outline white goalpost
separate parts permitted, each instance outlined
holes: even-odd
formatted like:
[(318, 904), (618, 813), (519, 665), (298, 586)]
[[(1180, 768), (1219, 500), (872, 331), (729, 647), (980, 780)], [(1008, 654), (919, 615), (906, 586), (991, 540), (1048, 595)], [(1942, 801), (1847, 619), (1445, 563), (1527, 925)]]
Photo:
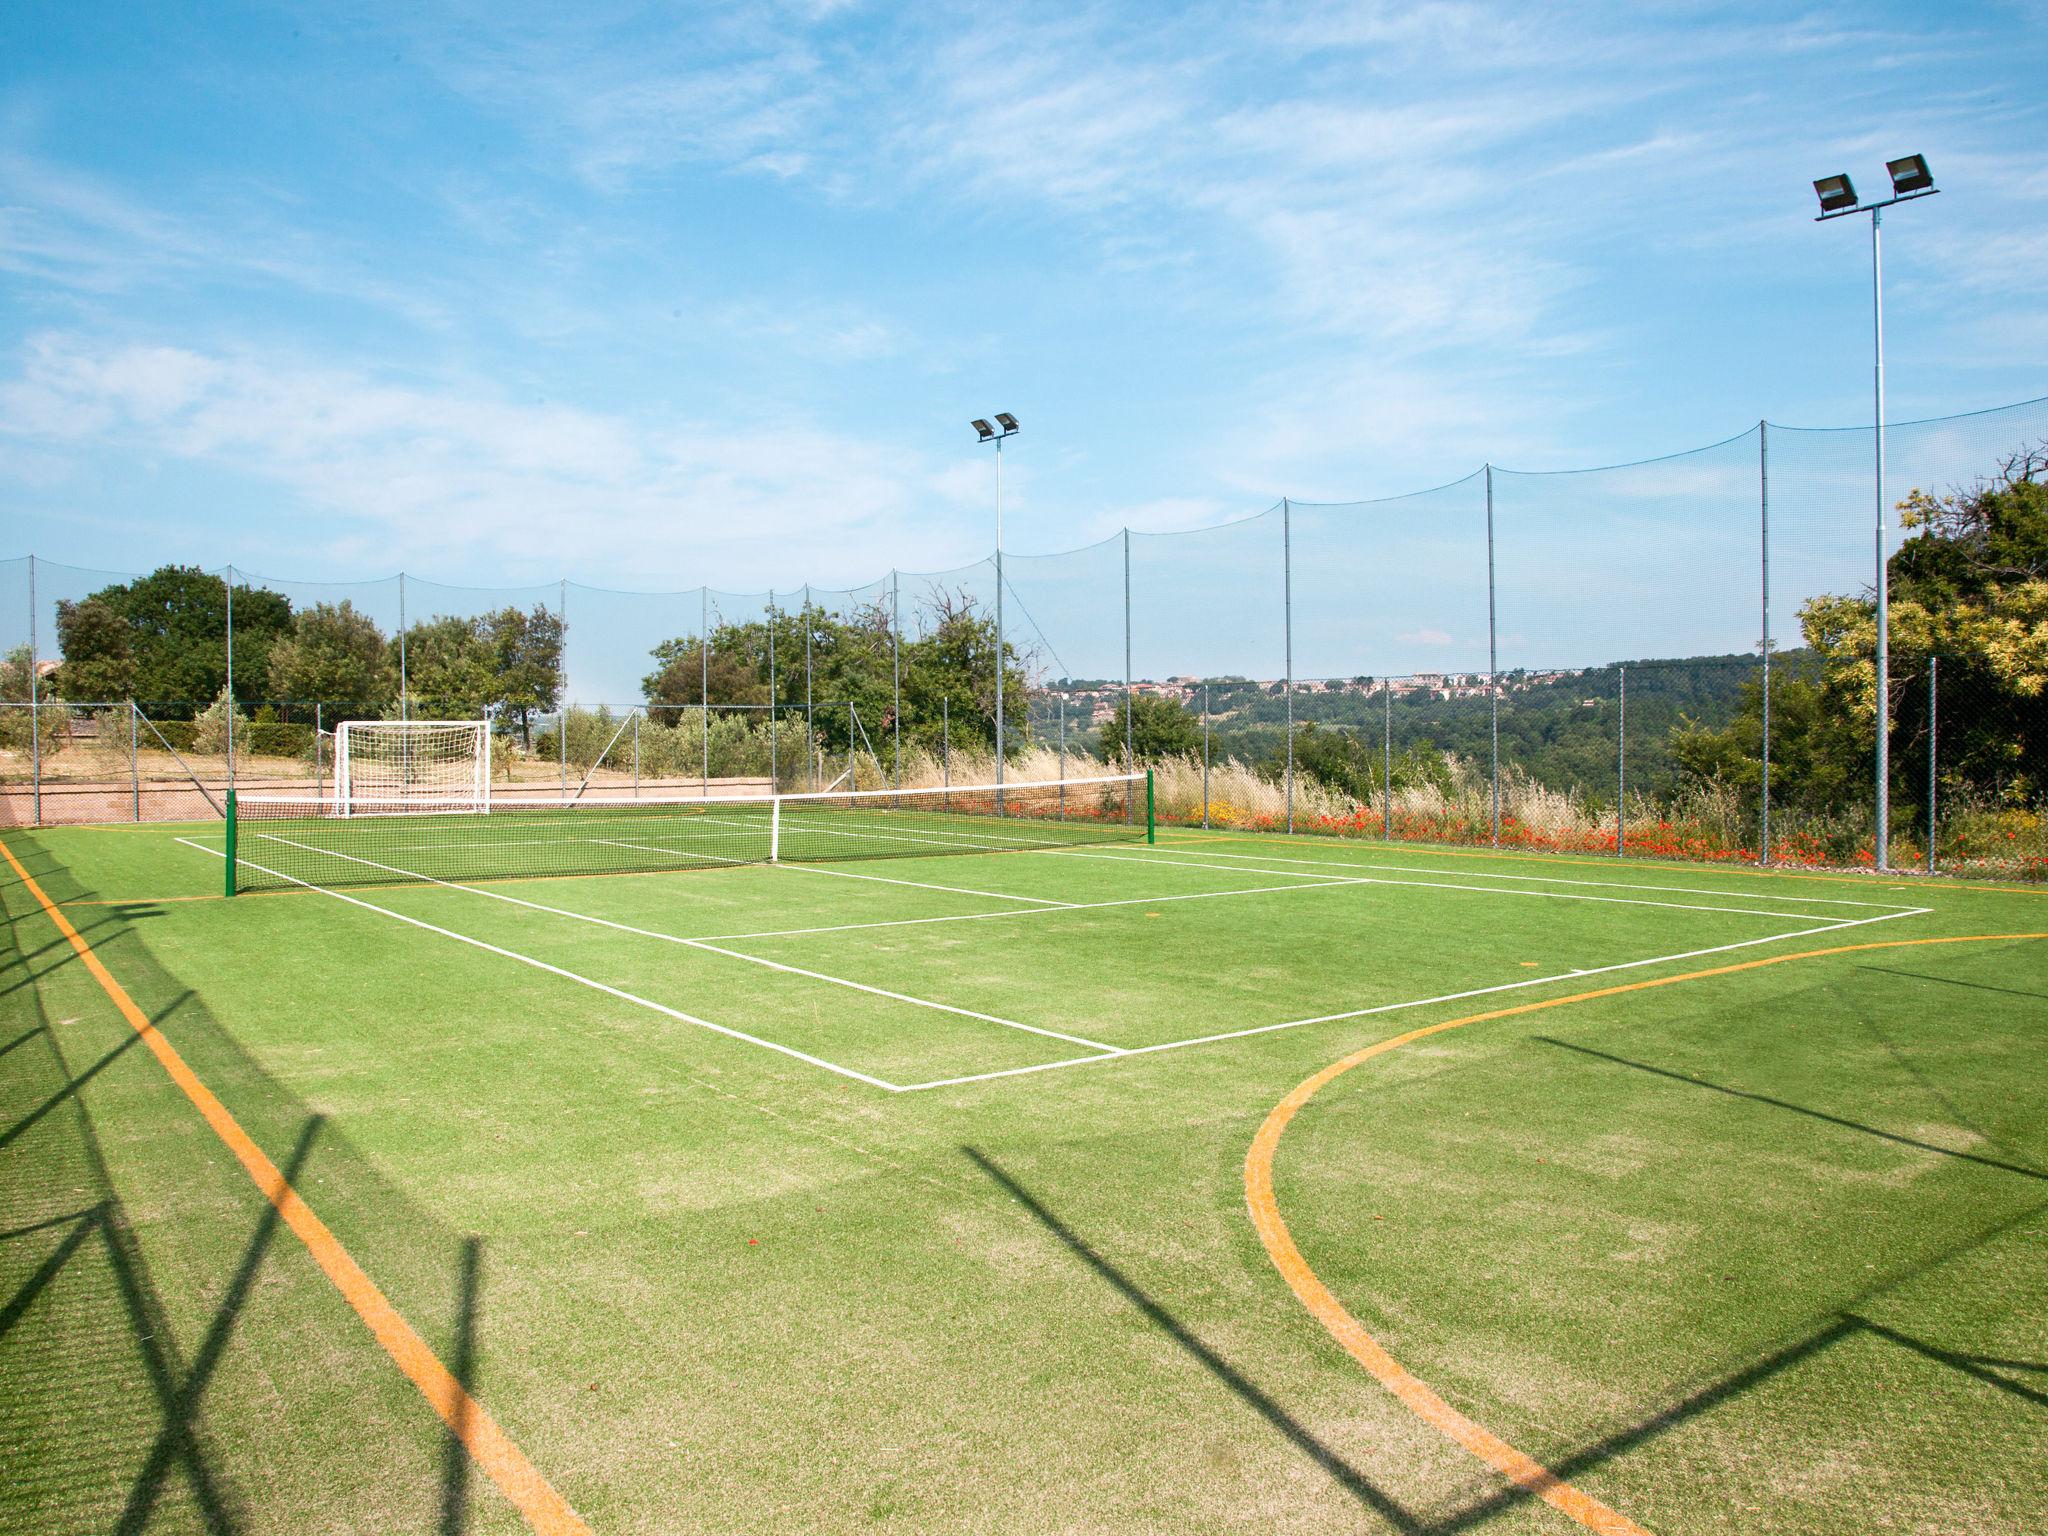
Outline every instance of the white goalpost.
[(487, 722), (480, 720), (436, 721), (359, 721), (344, 721), (335, 732), (335, 808), (344, 816), (359, 810), (391, 810), (413, 805), (451, 811), (488, 809), (490, 794), (490, 736)]

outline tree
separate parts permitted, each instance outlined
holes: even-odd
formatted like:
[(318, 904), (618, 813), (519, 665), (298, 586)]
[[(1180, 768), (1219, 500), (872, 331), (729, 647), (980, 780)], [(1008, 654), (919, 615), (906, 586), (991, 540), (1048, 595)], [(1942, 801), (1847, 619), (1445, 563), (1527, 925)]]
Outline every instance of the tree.
[[(409, 714), (463, 718), (480, 716), (495, 696), (493, 659), (478, 619), (446, 616), (413, 624), (404, 633), (404, 680)], [(387, 666), (394, 675), (400, 668), (399, 641), (393, 640), (387, 645)]]
[[(1198, 751), (1201, 743), (1201, 718), (1176, 700), (1150, 694), (1134, 693), (1130, 700), (1132, 759), (1141, 762)], [(1106, 761), (1119, 762), (1125, 757), (1125, 718), (1120, 704), (1100, 729), (1100, 750)]]
[(524, 744), (530, 747), (533, 714), (555, 710), (560, 700), (563, 683), (562, 661), (565, 626), (561, 616), (538, 604), (529, 613), (510, 606), (486, 615), (479, 623), (479, 632), (485, 641), (492, 678), (490, 703), (501, 718), (512, 716), (519, 721)]
[[(676, 707), (701, 705), (707, 666), (701, 642), (695, 637), (666, 640), (650, 652), (658, 666), (642, 679), (643, 696), (650, 705)], [(756, 661), (749, 648), (743, 652), (741, 635), (735, 627), (723, 626), (713, 632), (708, 662), (709, 696), (717, 705), (763, 704), (767, 702), (767, 683), (759, 677)], [(730, 649), (721, 648), (721, 641), (730, 641)]]
[(131, 628), (115, 605), (99, 595), (75, 602), (60, 600), (57, 610), (57, 640), (62, 662), (56, 679), (66, 695), (88, 701), (115, 701), (131, 697), (134, 691), (135, 665)]
[[(1304, 722), (1295, 731), (1294, 760), (1296, 771), (1360, 802), (1372, 802), (1379, 792), (1380, 754), (1347, 729), (1322, 729), (1312, 722)], [(1276, 778), (1286, 770), (1285, 741), (1266, 767)]]
[(321, 705), (330, 719), (344, 718), (350, 710), (376, 709), (393, 695), (396, 678), (387, 653), (387, 641), (373, 619), (345, 600), (338, 605), (320, 603), (296, 613), (291, 630), (273, 643), (269, 657), (269, 691), (272, 698), (296, 703)]
[[(126, 680), (129, 695), (171, 717), (187, 718), (205, 701), (214, 700), (227, 682), (227, 588), (223, 579), (197, 568), (171, 565), (128, 583), (107, 586), (79, 603), (59, 603), (58, 623), (65, 667), (75, 667), (79, 680), (105, 685)], [(270, 644), (290, 626), (290, 604), (280, 593), (237, 586), (234, 597), (235, 686), (238, 699), (259, 699), (267, 680)], [(80, 609), (103, 604), (100, 610), (82, 615)]]

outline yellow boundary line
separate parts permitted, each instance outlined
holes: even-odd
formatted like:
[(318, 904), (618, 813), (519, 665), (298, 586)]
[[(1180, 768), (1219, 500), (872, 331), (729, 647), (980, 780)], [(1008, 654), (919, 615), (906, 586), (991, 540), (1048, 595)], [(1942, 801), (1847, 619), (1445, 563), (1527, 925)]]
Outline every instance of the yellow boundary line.
[(384, 1349), (484, 1471), (494, 1480), (540, 1536), (590, 1536), (589, 1528), (475, 1398), (458, 1381), (135, 1002), (3, 841), (0, 851), (96, 981), (307, 1250)]
[(1522, 1488), (1601, 1536), (1649, 1536), (1645, 1529), (1562, 1479), (1549, 1469), (1457, 1410), (1397, 1361), (1338, 1300), (1301, 1254), (1280, 1212), (1274, 1188), (1273, 1164), (1280, 1137), (1297, 1113), (1326, 1085), (1362, 1063), (1424, 1038), (1468, 1025), (1796, 961), (1856, 952), (1945, 944), (2048, 939), (2048, 931), (1877, 941), (1785, 954), (1619, 985), (1477, 1013), (1418, 1028), (1359, 1049), (1304, 1080), (1273, 1108), (1253, 1139), (1245, 1161), (1244, 1184), (1250, 1216), (1268, 1256), (1299, 1300), (1339, 1344), (1416, 1416)]

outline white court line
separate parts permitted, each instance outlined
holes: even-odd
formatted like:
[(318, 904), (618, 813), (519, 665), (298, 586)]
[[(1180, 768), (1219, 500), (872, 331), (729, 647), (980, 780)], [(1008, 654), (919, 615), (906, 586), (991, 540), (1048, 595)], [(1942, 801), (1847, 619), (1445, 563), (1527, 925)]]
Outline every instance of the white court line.
[(706, 860), (722, 864), (741, 865), (753, 863), (758, 861), (692, 851), (685, 852), (643, 843), (629, 842), (611, 839), (598, 838), (588, 840), (604, 845), (657, 853), (673, 860)]
[[(952, 1005), (918, 997), (728, 949), (709, 943), (508, 895), (501, 892), (449, 881), (270, 834), (270, 840), (437, 886), (621, 932), (714, 953), (789, 974), (797, 975), (883, 998), (1080, 1045), (1107, 1054), (1120, 1049), (1098, 1041)], [(239, 860), (259, 869), (266, 868), (246, 860)]]
[[(238, 856), (237, 862), (306, 889), (520, 963), (671, 1018), (750, 1044), (773, 1051), (892, 1093), (903, 1091), (901, 1086), (780, 1043), (715, 1023), (534, 958), (372, 903), (330, 888), (315, 885)], [(215, 857), (225, 857), (224, 853), (178, 836), (177, 841)]]
[[(1534, 978), (1426, 998), (1381, 1005), (1143, 1046), (1123, 1048), (1116, 1053), (1118, 1059), (1174, 1050), (1443, 1003), (1655, 965), (1699, 958), (1739, 949), (1832, 932), (1932, 912), (1927, 907), (1904, 910), (1706, 948)], [(1104, 1056), (1089, 1056), (904, 1085), (898, 1091), (914, 1092), (1074, 1067), (1112, 1058)]]
[[(1571, 892), (1507, 889), (1440, 881), (1398, 880), (1375, 877), (1347, 877), (1340, 883), (1397, 886), (1452, 890), (1491, 895), (1649, 907), (1654, 908), (1756, 916), (1782, 919), (1816, 915), (1780, 910), (1679, 903), (1647, 899), (1587, 895)], [(1243, 872), (1288, 876), (1304, 880), (1319, 878), (1289, 870), (1256, 867), (1207, 864), (1158, 856), (1111, 854), (1072, 849), (1052, 849), (1043, 851), (1065, 857), (1091, 858), (1145, 864), (1166, 864), (1206, 870), (1213, 873)]]
[(795, 872), (873, 881), (936, 891), (1043, 905), (1052, 908), (1067, 908), (1077, 904), (1053, 899), (945, 885), (894, 877), (882, 876), (805, 864), (779, 863), (771, 867)]
[(1904, 904), (1802, 896), (1780, 896), (1749, 891), (1733, 892), (1692, 887), (1644, 884), (1637, 882), (1575, 879), (1557, 876), (1512, 874), (1400, 864), (1384, 864), (1345, 859), (1302, 859), (1263, 854), (1244, 854), (1177, 842), (1168, 846), (1178, 851), (1206, 858), (1248, 859), (1259, 858), (1271, 863), (1296, 865), (1318, 869), (1367, 869), (1388, 872), (1454, 875), (1466, 878), (1651, 891), (1702, 896), (1721, 896), (1896, 911), (1906, 909)]

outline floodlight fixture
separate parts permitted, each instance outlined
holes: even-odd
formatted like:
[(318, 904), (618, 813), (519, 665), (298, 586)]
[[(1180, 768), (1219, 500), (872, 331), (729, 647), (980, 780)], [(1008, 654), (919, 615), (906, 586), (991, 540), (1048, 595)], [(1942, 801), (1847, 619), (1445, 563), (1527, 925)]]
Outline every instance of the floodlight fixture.
[(1902, 196), (1931, 189), (1933, 185), (1931, 172), (1924, 156), (1915, 154), (1887, 162), (1887, 170), (1890, 175), (1894, 194)]
[(1016, 433), (1020, 430), (1018, 421), (1014, 415), (1006, 412), (996, 414), (995, 421), (1003, 430), (1005, 435), (1011, 435)]
[(1824, 215), (1853, 209), (1858, 204), (1858, 198), (1850, 177), (1846, 174), (1828, 176), (1815, 180), (1813, 184)]
[(977, 433), (979, 442), (989, 442), (997, 436), (995, 430), (988, 420), (976, 418), (970, 424)]

